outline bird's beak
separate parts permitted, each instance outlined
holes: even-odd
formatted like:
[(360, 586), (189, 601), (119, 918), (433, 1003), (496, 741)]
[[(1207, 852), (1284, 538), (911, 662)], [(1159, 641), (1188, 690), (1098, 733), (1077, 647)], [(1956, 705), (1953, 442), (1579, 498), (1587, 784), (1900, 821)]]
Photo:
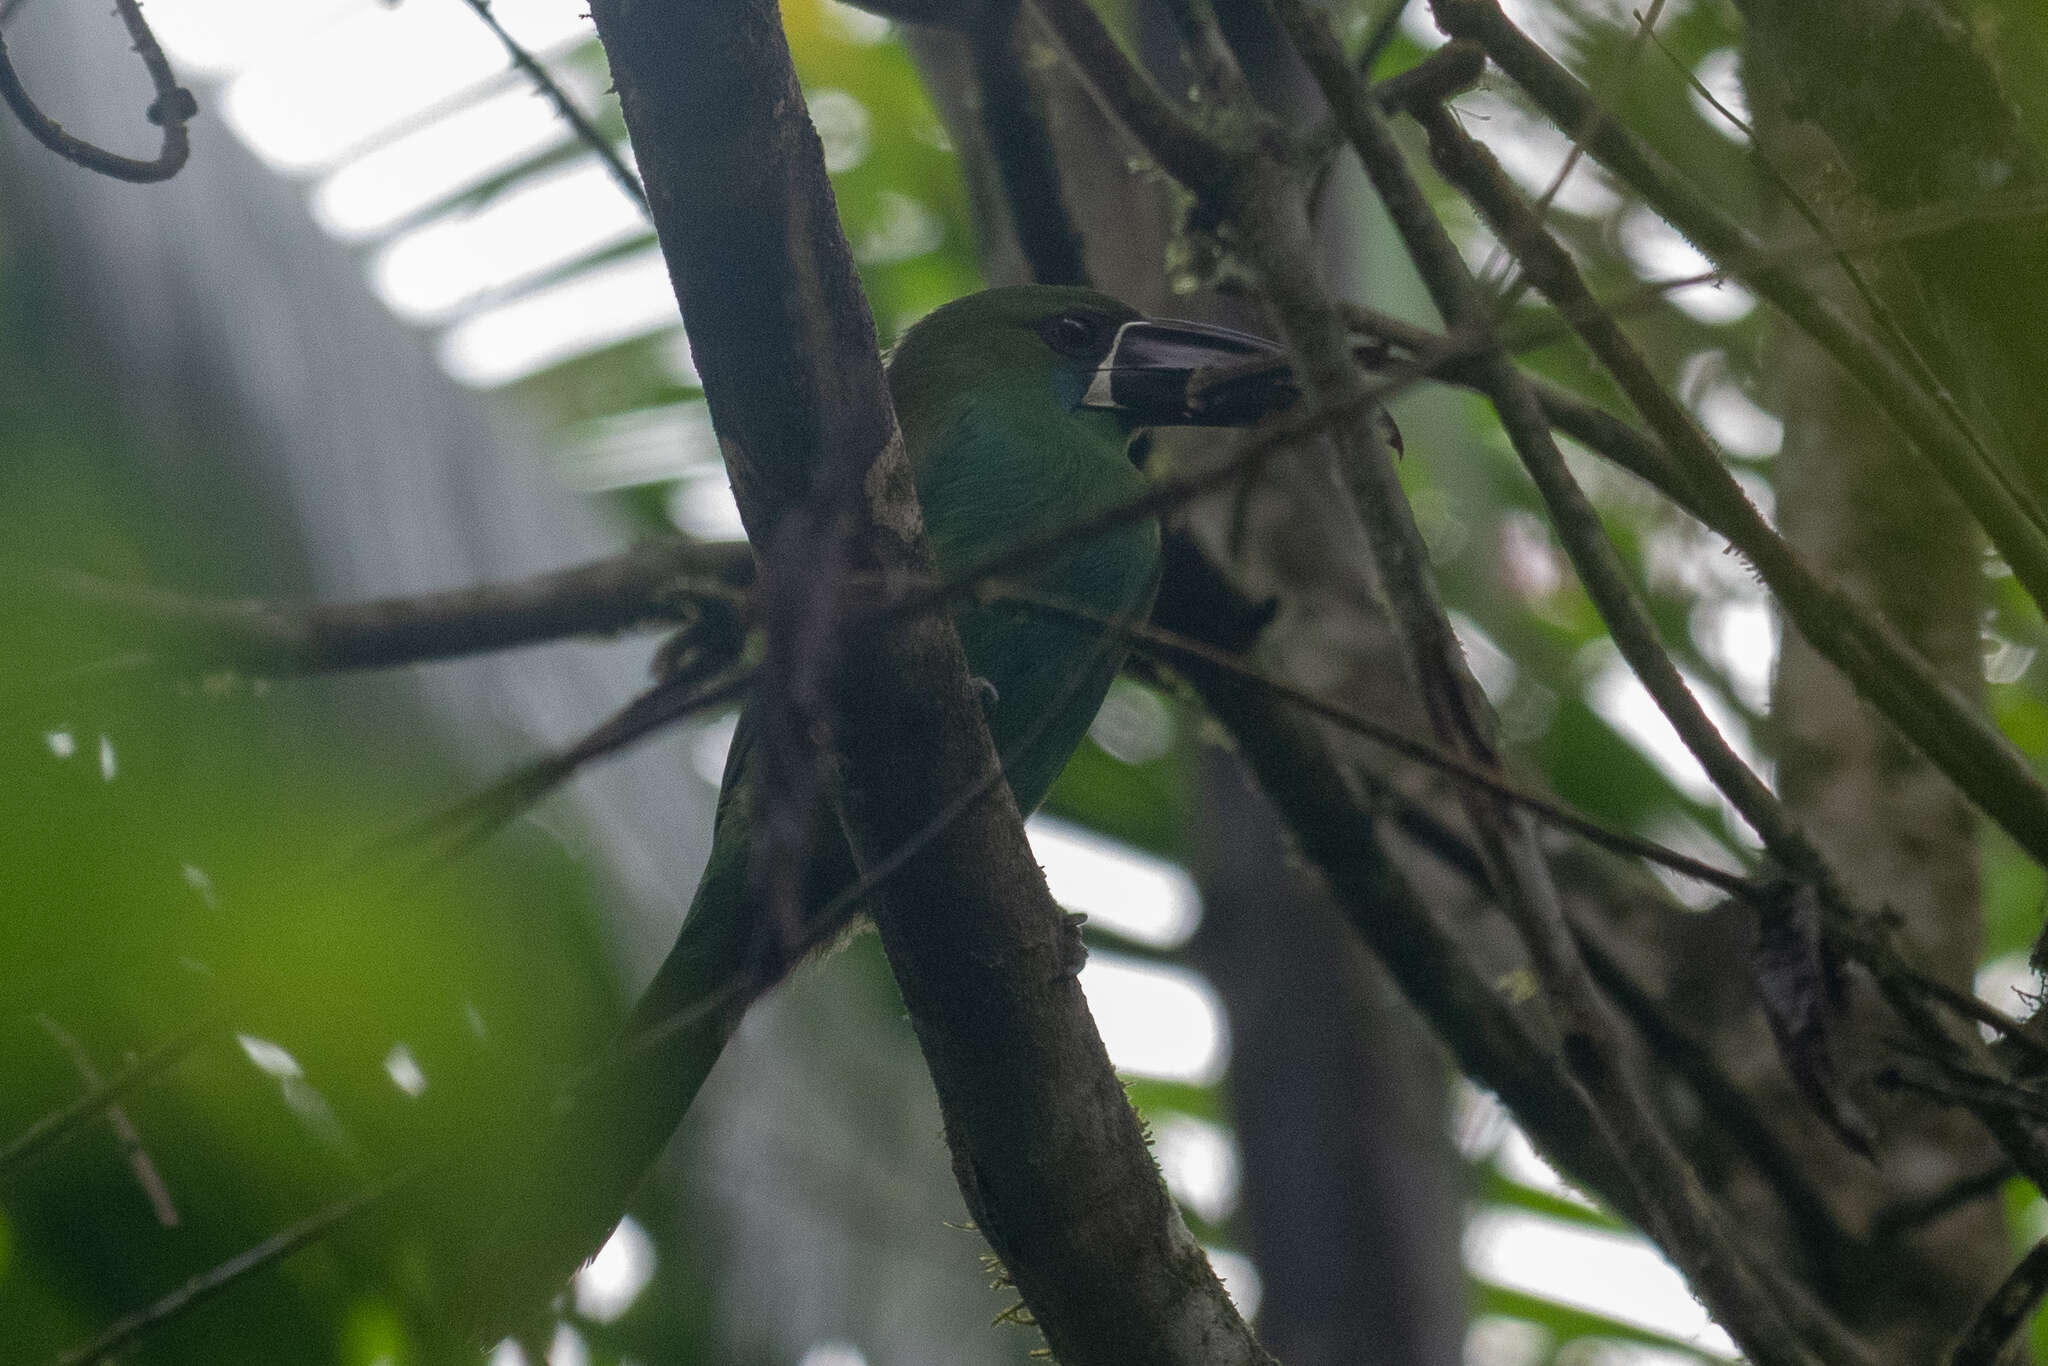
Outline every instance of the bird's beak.
[(1283, 351), (1270, 341), (1235, 330), (1193, 322), (1143, 319), (1123, 324), (1085, 393), (1083, 406), (1126, 413), (1136, 426), (1249, 426), (1291, 405), (1299, 394)]

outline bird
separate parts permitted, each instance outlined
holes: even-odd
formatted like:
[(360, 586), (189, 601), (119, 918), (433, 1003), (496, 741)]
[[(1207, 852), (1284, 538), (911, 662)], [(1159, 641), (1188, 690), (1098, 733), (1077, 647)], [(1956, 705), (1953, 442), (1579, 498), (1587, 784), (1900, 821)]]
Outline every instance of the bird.
[[(1136, 434), (1153, 426), (1249, 426), (1289, 406), (1297, 395), (1280, 348), (1257, 336), (1207, 324), (1146, 317), (1115, 298), (1082, 287), (1019, 285), (976, 292), (937, 308), (908, 329), (890, 354), (885, 373), (941, 580), (1140, 498), (1151, 484), (1132, 453)], [(611, 1054), (566, 1091), (495, 1184), (494, 1214), (466, 1256), (473, 1326), (486, 1335), (509, 1330), (549, 1299), (604, 1243), (710, 1072), (748, 1005), (778, 974), (758, 971), (774, 930), (761, 880), (747, 871), (754, 835), (759, 718), (753, 703), (743, 708), (724, 768), (709, 861), (675, 943), (631, 1013)], [(1086, 733), (1126, 652), (1106, 623), (1143, 617), (1159, 583), (1161, 532), (1153, 517), (1058, 545), (1006, 576), (1085, 611), (1061, 616), (967, 594), (952, 613), (1019, 811), (1034, 811)], [(829, 808), (819, 804), (802, 896), (811, 912), (855, 883), (854, 862)]]

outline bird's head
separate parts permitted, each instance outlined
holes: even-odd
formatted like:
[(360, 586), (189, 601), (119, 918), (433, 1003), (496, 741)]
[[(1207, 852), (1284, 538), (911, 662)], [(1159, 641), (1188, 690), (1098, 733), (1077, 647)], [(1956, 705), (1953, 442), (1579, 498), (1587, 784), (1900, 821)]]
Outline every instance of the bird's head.
[(1249, 334), (1202, 323), (1148, 318), (1108, 295), (1081, 288), (1029, 285), (987, 290), (946, 304), (913, 326), (895, 349), (890, 368), (899, 411), (946, 396), (995, 390), (1052, 401), (1084, 421), (1112, 424), (1126, 433), (1151, 426), (1248, 426), (1290, 405), (1298, 394), (1281, 348)]

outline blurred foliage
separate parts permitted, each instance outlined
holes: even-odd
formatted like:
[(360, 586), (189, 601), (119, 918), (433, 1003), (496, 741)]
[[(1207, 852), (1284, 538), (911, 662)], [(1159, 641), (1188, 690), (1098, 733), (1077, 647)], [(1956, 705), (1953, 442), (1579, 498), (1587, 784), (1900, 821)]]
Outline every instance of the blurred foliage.
[[(8, 591), (0, 613), (10, 648), (0, 660), (0, 884), (6, 891), (0, 922), (0, 1145), (158, 1047), (193, 1034), (191, 1049), (119, 1102), (167, 1206), (161, 1219), (106, 1113), (96, 1116), (32, 1164), (0, 1167), (0, 1361), (40, 1363), (284, 1228), (425, 1159), (432, 1164), (397, 1196), (308, 1250), (176, 1320), (131, 1360), (203, 1363), (274, 1362), (284, 1341), (295, 1361), (352, 1366), (473, 1360), (474, 1352), (451, 1332), (428, 1213), (453, 1190), (444, 1153), (486, 1159), (494, 1126), (558, 1084), (619, 1009), (595, 924), (591, 871), (529, 829), (452, 868), (394, 837), (468, 781), (391, 697), (357, 712), (333, 684), (270, 685), (229, 675), (184, 680), (134, 668), (126, 643), (47, 599)], [(83, 568), (131, 580), (232, 582), (251, 566), (229, 529), (262, 495), (224, 490), (214, 519), (171, 520), (120, 419), (56, 346), (30, 260), (0, 258), (0, 352), (14, 381), (0, 388), (0, 539), (13, 566)]]
[[(36, 1361), (425, 1152), (456, 1151), (548, 1086), (598, 1037), (616, 1010), (588, 876), (551, 843), (514, 834), (451, 870), (401, 877), (376, 872), (364, 852), (446, 797), (453, 770), (387, 715), (366, 726), (326, 683), (261, 689), (234, 677), (175, 684), (123, 671), (118, 640), (89, 638), (63, 615), (16, 602), (0, 622), (15, 647), (0, 659), (0, 744), (9, 780), (0, 791), (0, 960), (17, 965), (0, 984), (0, 1143), (88, 1087), (44, 1019), (81, 1044), (102, 1074), (201, 1021), (222, 1022), (191, 1055), (123, 1103), (181, 1217), (162, 1228), (108, 1125), (92, 1124), (33, 1170), (0, 1172), (0, 1361)], [(1613, 652), (1546, 526), (1539, 501), (1477, 398), (1418, 391), (1396, 405), (1410, 453), (1401, 468), (1447, 599), (1469, 625), (1475, 659), (1504, 662), (1488, 680), (1516, 761), (1589, 815), (1697, 849), (1740, 849), (1747, 835), (1662, 769), (1603, 692)], [(885, 343), (928, 309), (978, 286), (970, 215), (956, 160), (904, 48), (882, 22), (826, 0), (786, 0), (783, 9), (800, 76), (828, 149), (842, 214)], [(228, 587), (231, 546), (195, 540), (125, 455), (127, 435), (38, 338), (46, 308), (18, 261), (0, 257), (0, 352), (13, 374), (0, 391), (0, 540), (14, 558), (143, 579)], [(402, 1198), (177, 1322), (137, 1358), (154, 1362), (265, 1362), (288, 1339), (298, 1360), (365, 1366), (465, 1359), (438, 1310), (432, 1200)], [(1542, 38), (1590, 81), (1617, 117), (1744, 220), (1756, 221), (1759, 182), (1743, 140), (1686, 88), (1685, 73), (1727, 66), (1741, 31), (1725, 0), (1666, 3), (1650, 45), (1617, 1), (1529, 7)], [(1760, 600), (1742, 565), (1631, 479), (1573, 457), (1680, 663), (1768, 752), (1752, 657), (1730, 648), (1723, 627)], [(1680, 395), (1769, 431), (1765, 318), (1731, 286), (1689, 309), (1684, 297), (1649, 295), (1628, 319), (1633, 337)], [(1048, 809), (1163, 855), (1186, 853), (1194, 725), (1178, 717), (1167, 750), (1133, 763), (1091, 740), (1056, 787)], [(508, 400), (555, 434), (626, 411), (702, 403), (672, 331), (602, 349), (519, 384)], [(1581, 163), (1549, 215), (1605, 297), (1674, 271), (1641, 204)], [(2034, 659), (2048, 635), (2010, 576), (1987, 564), (1994, 713), (2028, 754), (2048, 760), (2048, 694)], [(707, 1286), (664, 1244), (662, 1290), (613, 1325), (579, 1324), (600, 1359), (692, 1360)], [(2048, 13), (2034, 0), (1981, 0), (1973, 12), (2039, 139), (2048, 144)], [(1985, 838), (1986, 958), (2023, 953), (2043, 919), (2045, 876), (2002, 839)], [(1540, 1361), (1576, 1342), (1680, 1343), (1500, 1287), (1476, 1287), (1474, 1310), (1535, 1326)], [(1129, 1094), (1155, 1127), (1178, 1115), (1228, 1123), (1217, 1089), (1133, 1078)], [(1608, 1222), (1556, 1194), (1516, 1183), (1480, 1156), (1476, 1198), (1572, 1222)], [(1481, 138), (1510, 144), (1532, 111), (1501, 81), (1458, 106)], [(1363, 244), (1377, 304), (1433, 321), (1406, 266), (1380, 242)], [(1606, 403), (1615, 395), (1574, 342), (1557, 340), (1524, 356), (1539, 373)], [(605, 494), (634, 525), (664, 523), (676, 481), (666, 477)], [(578, 151), (559, 146), (432, 209), (480, 205)], [(1471, 213), (1439, 186), (1436, 200), (1479, 266), (1500, 266)], [(1770, 497), (1770, 442), (1762, 440), (1741, 465), (1760, 497)], [(428, 1082), (416, 1097), (394, 1082), (393, 1050), (402, 1044)], [(1409, 66), (1427, 51), (1410, 31), (1394, 40), (1379, 74)], [(566, 63), (601, 88), (602, 58), (593, 42)], [(866, 949), (832, 965), (888, 986)], [(1349, 5), (1355, 35), (1381, 8)], [(614, 103), (599, 124), (623, 135)]]

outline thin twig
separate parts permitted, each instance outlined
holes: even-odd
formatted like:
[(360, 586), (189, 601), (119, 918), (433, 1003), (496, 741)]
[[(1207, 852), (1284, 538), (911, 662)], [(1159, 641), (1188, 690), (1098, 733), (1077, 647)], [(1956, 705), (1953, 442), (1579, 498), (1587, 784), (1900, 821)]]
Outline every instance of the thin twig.
[(584, 113), (570, 94), (558, 83), (540, 60), (523, 46), (499, 21), (492, 9), (491, 0), (463, 0), (501, 43), (514, 65), (525, 73), (540, 93), (550, 101), (581, 142), (598, 157), (619, 187), (647, 214), (648, 202), (645, 188), (616, 148)]
[(1372, 80), (1379, 61), (1399, 34), (1401, 21), (1413, 0), (1387, 0), (1381, 13), (1375, 18), (1358, 55), (1353, 61), (1354, 68), (1363, 79)]
[[(1557, 198), (1586, 153), (1587, 145), (1602, 123), (1612, 118), (1608, 100), (1599, 92), (1593, 92), (1593, 107), (1586, 124), (1571, 132), (1569, 152), (1552, 179), (1535, 201), (1533, 212), (1539, 223), (1547, 219)], [(1511, 279), (1515, 263), (1504, 242), (1496, 246), (1502, 284), (1487, 291), (1493, 296), (1492, 311), (1497, 320), (1507, 315), (1528, 285), (1526, 278)], [(1639, 27), (1627, 46), (1613, 81), (1617, 88), (1636, 70), (1646, 40), (1654, 36), (1654, 26), (1666, 0), (1653, 0), (1647, 16), (1638, 13)], [(1494, 271), (1494, 262), (1480, 273), (1482, 283)]]
[(1120, 627), (1111, 619), (1080, 604), (1018, 585), (999, 582), (987, 585), (983, 594), (993, 600), (1017, 603), (1042, 612), (1120, 631), (1137, 651), (1175, 668), (1198, 665), (1258, 690), (1470, 786), (1532, 812), (1549, 824), (1612, 852), (1651, 861), (1731, 895), (1747, 897), (1759, 894), (1759, 886), (1743, 873), (1727, 871), (1653, 841), (1607, 827), (1549, 797), (1520, 786), (1499, 771), (1411, 735), (1394, 726), (1267, 675), (1241, 660), (1190, 636), (1148, 624), (1132, 622)]
[[(1879, 405), (1951, 486), (1983, 527), (2034, 601), (2048, 608), (2048, 517), (2027, 493), (2015, 485), (1997, 461), (1985, 459), (1983, 441), (1958, 429), (1949, 415), (1898, 359), (1867, 337), (1840, 309), (1779, 267), (1748, 265), (1766, 255), (1757, 239), (1614, 120), (1600, 123), (1587, 148), (1723, 270), (1743, 280), (1805, 330)], [(1482, 43), (1491, 58), (1562, 127), (1584, 126), (1594, 105), (1586, 88), (1509, 20), (1494, 0), (1433, 0), (1436, 17), (1452, 34)]]
[(215, 1024), (208, 1022), (193, 1026), (148, 1050), (110, 1080), (97, 1085), (66, 1107), (42, 1117), (0, 1151), (0, 1185), (16, 1178), (128, 1093), (172, 1067), (213, 1031)]
[(59, 1355), (53, 1366), (94, 1366), (128, 1347), (191, 1308), (223, 1292), (239, 1280), (270, 1265), (328, 1235), (349, 1220), (410, 1184), (425, 1168), (407, 1167), (332, 1205), (192, 1278), (145, 1308), (121, 1317), (89, 1342)]
[[(160, 1225), (166, 1228), (176, 1227), (180, 1221), (176, 1206), (167, 1186), (143, 1142), (140, 1131), (123, 1105), (110, 1101), (105, 1108), (108, 1121), (138, 1183), (147, 1198)], [(70, 1058), (88, 1088), (98, 1092), (105, 1087), (105, 1080), (83, 1043), (50, 1016), (39, 1012), (36, 1018), (45, 1032)]]
[[(1554, 899), (1503, 898), (1567, 1034), (1566, 1055), (1575, 1078), (1594, 1099), (1651, 1214), (1651, 1230), (1728, 1329), (1760, 1362), (1805, 1363), (1816, 1359), (1728, 1233), (1705, 1190), (1619, 1055), (1618, 1025), (1594, 985)], [(1568, 472), (1536, 400), (1497, 345), (1479, 357), (1488, 392), (1512, 444), (1528, 468), (1589, 592), (1624, 655), (1717, 782), (1739, 792), (1738, 808), (1753, 804), (1761, 815), (1760, 834), (1784, 833), (1771, 795), (1719, 736), (1664, 652), (1594, 513)], [(1488, 312), (1464, 262), (1409, 172), (1380, 112), (1343, 59), (1325, 16), (1298, 0), (1276, 0), (1273, 6), (1339, 118), (1441, 312), (1455, 329), (1485, 330)]]
[[(1476, 207), (1521, 266), (1524, 277), (1551, 299), (1660, 438), (1712, 526), (1751, 561), (1806, 639), (1981, 808), (2037, 859), (2048, 864), (2048, 790), (2024, 755), (1876, 613), (1813, 568), (1757, 511), (1696, 423), (1667, 391), (1612, 317), (1600, 309), (1562, 244), (1549, 233), (1489, 152), (1440, 107), (1416, 110), (1438, 168)], [(1749, 797), (1729, 792), (1747, 819)]]
[(160, 150), (154, 158), (145, 161), (113, 153), (71, 134), (41, 111), (20, 81), (4, 42), (0, 37), (0, 96), (26, 129), (47, 148), (75, 164), (108, 177), (132, 183), (157, 183), (168, 179), (182, 169), (190, 154), (187, 124), (199, 111), (192, 92), (179, 85), (162, 49), (142, 14), (139, 0), (114, 0), (115, 9), (150, 79), (155, 96), (145, 116), (163, 129)]
[(1970, 1175), (1928, 1195), (1899, 1201), (1878, 1211), (1871, 1221), (1869, 1240), (1878, 1244), (1894, 1241), (1967, 1205), (1996, 1197), (2005, 1185), (2020, 1175), (2010, 1162), (2002, 1161), (1987, 1170)]
[[(1845, 953), (1861, 962), (1869, 971), (1888, 1003), (1914, 1032), (1916, 1048), (1954, 1076), (1976, 1076), (1990, 1083), (1968, 1094), (1942, 1093), (1941, 1100), (1966, 1106), (1994, 1137), (2021, 1175), (2042, 1189), (2048, 1189), (2048, 1124), (2023, 1113), (2012, 1103), (2015, 1095), (2031, 1101), (2031, 1094), (2014, 1084), (2000, 1062), (1971, 1027), (1953, 1031), (1928, 1007), (1928, 994), (1921, 989), (1920, 978), (1898, 955), (1885, 928), (1850, 919), (1824, 904), (1831, 916), (1830, 930)], [(1911, 1087), (1911, 1078), (1897, 1079)]]
[(465, 799), (373, 845), (369, 857), (382, 858), (411, 847), (428, 846), (437, 862), (465, 854), (588, 765), (616, 753), (681, 720), (739, 698), (754, 681), (757, 670), (750, 666), (729, 669), (706, 681), (701, 673), (664, 680), (646, 691), (563, 750), (520, 765)]

